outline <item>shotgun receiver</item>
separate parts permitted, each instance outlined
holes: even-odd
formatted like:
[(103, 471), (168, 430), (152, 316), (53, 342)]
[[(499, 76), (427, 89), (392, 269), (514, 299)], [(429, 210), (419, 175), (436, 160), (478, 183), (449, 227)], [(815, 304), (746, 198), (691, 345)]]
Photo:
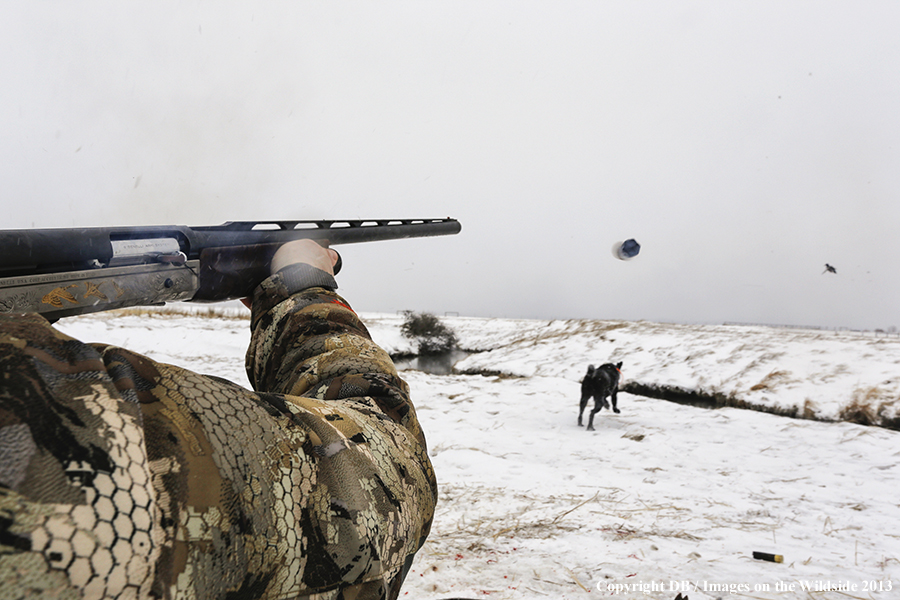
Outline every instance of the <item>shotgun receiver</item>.
[(0, 313), (19, 312), (37, 312), (54, 321), (61, 317), (133, 306), (159, 305), (173, 301), (214, 302), (247, 297), (269, 273), (269, 263), (276, 249), (288, 241), (307, 238), (329, 245), (457, 234), (462, 227), (458, 221), (448, 218), (411, 220), (293, 221), (230, 222), (218, 226), (189, 227), (173, 226), (16, 230), (0, 231)]

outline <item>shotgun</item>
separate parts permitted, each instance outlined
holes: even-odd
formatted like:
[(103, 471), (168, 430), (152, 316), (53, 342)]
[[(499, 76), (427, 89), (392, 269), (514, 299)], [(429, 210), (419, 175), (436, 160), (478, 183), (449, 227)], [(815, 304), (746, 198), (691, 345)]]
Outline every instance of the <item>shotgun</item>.
[(242, 221), (202, 227), (166, 226), (15, 230), (0, 231), (0, 313), (36, 312), (53, 321), (62, 317), (134, 306), (161, 305), (171, 301), (216, 302), (250, 296), (257, 285), (269, 275), (269, 263), (277, 248), (288, 241), (307, 238), (328, 246), (386, 240), (458, 234), (462, 227), (456, 219), (439, 219), (268, 221)]

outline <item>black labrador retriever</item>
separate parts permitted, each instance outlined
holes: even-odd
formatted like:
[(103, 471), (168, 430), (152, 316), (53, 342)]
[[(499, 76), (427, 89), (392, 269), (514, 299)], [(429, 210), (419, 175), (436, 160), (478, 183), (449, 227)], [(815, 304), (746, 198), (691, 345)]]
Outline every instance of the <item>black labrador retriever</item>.
[(589, 398), (594, 397), (594, 407), (590, 412), (587, 430), (594, 430), (593, 423), (594, 415), (604, 407), (609, 408), (610, 406), (606, 399), (609, 395), (612, 403), (612, 410), (616, 413), (621, 413), (617, 406), (617, 393), (622, 361), (615, 364), (607, 363), (597, 367), (590, 365), (581, 385), (581, 393), (580, 408), (577, 425), (582, 426), (582, 416)]

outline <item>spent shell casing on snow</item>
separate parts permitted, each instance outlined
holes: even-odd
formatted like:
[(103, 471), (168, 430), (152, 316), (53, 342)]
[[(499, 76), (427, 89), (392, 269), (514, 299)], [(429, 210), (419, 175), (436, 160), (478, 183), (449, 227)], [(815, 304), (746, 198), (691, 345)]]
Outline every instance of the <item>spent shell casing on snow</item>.
[(783, 556), (781, 555), (753, 551), (753, 559), (763, 560), (771, 562), (782, 563), (783, 561)]

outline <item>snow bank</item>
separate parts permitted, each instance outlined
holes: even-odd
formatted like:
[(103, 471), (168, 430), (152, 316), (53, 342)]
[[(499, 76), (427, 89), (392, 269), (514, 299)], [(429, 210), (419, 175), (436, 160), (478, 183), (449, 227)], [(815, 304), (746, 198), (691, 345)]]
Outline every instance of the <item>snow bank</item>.
[[(456, 364), (457, 371), (465, 373), (495, 373), (524, 377), (545, 376), (580, 381), (588, 364), (624, 361), (621, 385), (626, 389), (680, 390), (714, 398), (729, 404), (819, 420), (843, 420), (900, 427), (900, 338), (861, 332), (811, 330), (729, 325), (715, 326), (586, 320), (552, 321), (484, 319), (451, 317), (443, 320), (457, 332), (462, 347), (479, 352)], [(373, 316), (374, 331), (384, 336), (386, 347), (394, 347), (390, 331), (398, 328), (402, 317)]]

